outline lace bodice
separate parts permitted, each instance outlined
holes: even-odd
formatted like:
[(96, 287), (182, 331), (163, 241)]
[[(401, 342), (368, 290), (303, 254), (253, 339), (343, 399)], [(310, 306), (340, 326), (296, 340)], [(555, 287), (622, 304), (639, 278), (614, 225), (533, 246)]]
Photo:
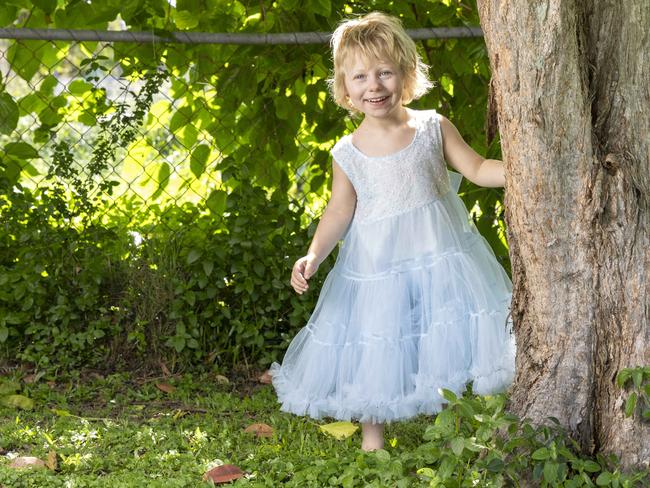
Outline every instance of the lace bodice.
[(371, 221), (399, 214), (423, 205), (444, 195), (450, 188), (449, 179), (443, 155), (440, 125), (440, 115), (434, 110), (412, 112), (416, 114), (414, 138), (408, 146), (390, 155), (375, 157), (365, 155), (353, 145), (351, 135), (346, 135), (336, 143), (331, 152), (335, 160), (351, 181), (357, 194), (357, 205), (354, 218), (357, 222)]

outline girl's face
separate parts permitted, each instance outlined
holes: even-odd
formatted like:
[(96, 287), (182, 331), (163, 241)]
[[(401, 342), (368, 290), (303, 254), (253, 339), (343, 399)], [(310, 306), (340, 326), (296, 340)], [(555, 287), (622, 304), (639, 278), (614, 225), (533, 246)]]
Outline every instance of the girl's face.
[(345, 64), (345, 74), (344, 81), (349, 102), (359, 111), (372, 118), (386, 118), (397, 113), (402, 106), (403, 78), (399, 66), (390, 61), (375, 59), (368, 59), (356, 54), (349, 58)]

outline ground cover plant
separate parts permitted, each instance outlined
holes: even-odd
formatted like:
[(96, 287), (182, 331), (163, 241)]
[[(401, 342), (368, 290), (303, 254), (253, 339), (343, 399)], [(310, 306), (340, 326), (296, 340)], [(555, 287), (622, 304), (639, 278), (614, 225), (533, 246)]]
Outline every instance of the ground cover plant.
[[(97, 373), (50, 378), (46, 375), (13, 373), (2, 376), (0, 418), (0, 485), (10, 487), (71, 487), (130, 486), (177, 487), (210, 486), (213, 482), (202, 479), (208, 470), (228, 463), (238, 466), (244, 475), (232, 481), (232, 486), (271, 487), (277, 486), (310, 487), (409, 487), (590, 486), (635, 487), (650, 481), (644, 473), (624, 474), (617, 469), (615, 459), (587, 459), (576, 454), (574, 443), (566, 438), (557, 426), (531, 427), (504, 411), (505, 396), (475, 397), (469, 392), (459, 399), (447, 391), (448, 407), (435, 417), (421, 415), (413, 420), (387, 425), (385, 449), (370, 454), (360, 450), (360, 429), (325, 418), (321, 422), (280, 412), (272, 385), (259, 383), (256, 372), (240, 372), (227, 377), (212, 373), (139, 377), (124, 373), (104, 376)], [(43, 461), (46, 467), (17, 469), (10, 467), (17, 457), (33, 456)]]

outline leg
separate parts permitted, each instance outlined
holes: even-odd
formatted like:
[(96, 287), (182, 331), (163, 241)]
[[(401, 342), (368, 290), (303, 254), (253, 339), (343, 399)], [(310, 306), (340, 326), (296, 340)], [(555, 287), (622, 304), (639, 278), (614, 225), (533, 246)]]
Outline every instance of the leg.
[(377, 424), (367, 423), (362, 423), (362, 450), (367, 451), (372, 451), (383, 448), (384, 444), (384, 424), (382, 423)]

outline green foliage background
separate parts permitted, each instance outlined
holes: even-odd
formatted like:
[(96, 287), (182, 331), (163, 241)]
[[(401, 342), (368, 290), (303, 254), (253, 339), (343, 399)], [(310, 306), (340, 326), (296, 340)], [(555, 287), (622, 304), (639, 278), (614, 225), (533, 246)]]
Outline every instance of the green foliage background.
[[(326, 79), (332, 66), (327, 45), (212, 45), (29, 41), (6, 42), (2, 53), (10, 68), (0, 81), (0, 305), (0, 343), (5, 361), (27, 362), (41, 368), (65, 368), (78, 366), (149, 367), (162, 361), (176, 368), (188, 366), (222, 367), (243, 360), (263, 367), (280, 358), (290, 339), (307, 320), (333, 257), (323, 264), (310, 295), (295, 296), (288, 283), (291, 265), (307, 248), (318, 215), (327, 200), (330, 170), (329, 147), (356, 124), (327, 97)], [(323, 0), (265, 2), (210, 0), (177, 0), (175, 8), (165, 0), (92, 1), (64, 0), (8, 0), (0, 6), (0, 26), (107, 30), (122, 22), (129, 30), (161, 33), (180, 31), (257, 33), (331, 31), (342, 18), (378, 9), (401, 17), (407, 28), (479, 25), (473, 0), (347, 2)], [(434, 108), (449, 117), (479, 154), (500, 158), (498, 141), (487, 144), (484, 129), (489, 66), (482, 39), (453, 39), (418, 42), (436, 85), (428, 96), (410, 105), (415, 108)], [(508, 269), (500, 190), (480, 189), (465, 180), (460, 191), (480, 230)]]

